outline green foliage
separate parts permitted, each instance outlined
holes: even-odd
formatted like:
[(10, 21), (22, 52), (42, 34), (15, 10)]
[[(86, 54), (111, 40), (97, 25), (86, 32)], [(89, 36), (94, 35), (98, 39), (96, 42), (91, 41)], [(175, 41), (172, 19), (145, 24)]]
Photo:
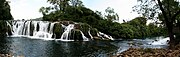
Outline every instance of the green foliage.
[(7, 28), (6, 21), (2, 20), (0, 20), (0, 25), (1, 23), (0, 28), (1, 28), (0, 31), (0, 36), (5, 37), (6, 35), (6, 33), (8, 29)]
[(0, 3), (0, 13), (1, 17), (0, 15), (0, 20), (12, 20), (13, 18), (10, 12), (10, 9), (9, 2), (5, 0), (1, 0)]
[(77, 29), (73, 29), (73, 32), (72, 32), (70, 37), (72, 38), (70, 39), (74, 39), (75, 41), (79, 41), (77, 40), (82, 41), (83, 39), (80, 31), (82, 30)]
[[(60, 6), (57, 7), (58, 9), (57, 9), (53, 11), (53, 8), (57, 8), (56, 7), (42, 7), (40, 10), (44, 16), (43, 15), (43, 20), (52, 21), (73, 21), (82, 23), (86, 23), (85, 24), (81, 24), (81, 28), (80, 28), (86, 37), (88, 34), (89, 29), (93, 36), (97, 36), (97, 34), (98, 30), (106, 34), (113, 36), (113, 38), (140, 38), (152, 36), (161, 36), (165, 34), (166, 31), (163, 29), (165, 27), (159, 27), (155, 25), (146, 25), (147, 21), (148, 20), (144, 17), (138, 17), (132, 20), (121, 24), (113, 21), (115, 21), (119, 19), (117, 13), (114, 12), (114, 9), (110, 8), (110, 7), (106, 9), (106, 13), (108, 14), (103, 17), (101, 13), (97, 11), (95, 12), (90, 9), (83, 6), (81, 1), (79, 0), (74, 0), (74, 2), (72, 3), (69, 3), (63, 4), (67, 6), (62, 8), (64, 8), (63, 10), (59, 9), (59, 8), (61, 8)], [(48, 0), (51, 4), (52, 2), (54, 6), (58, 5), (62, 5), (61, 4), (57, 4), (61, 2), (62, 1), (54, 0)], [(68, 1), (68, 2), (70, 1), (72, 2), (72, 0), (63, 0), (65, 1), (63, 2)], [(165, 32), (161, 33), (161, 31), (165, 31)], [(78, 31), (77, 33), (79, 33)], [(92, 28), (93, 27), (95, 28)]]
[(56, 23), (54, 27), (54, 29), (53, 29), (55, 34), (53, 34), (57, 37), (55, 38), (61, 38), (61, 36), (63, 33), (63, 29), (60, 23)]
[(90, 32), (92, 36), (96, 36), (97, 37), (98, 30), (96, 28), (92, 28), (91, 27)]
[[(141, 3), (139, 3), (139, 4), (134, 7), (134, 11), (135, 11), (143, 15), (144, 16), (150, 18), (148, 19), (152, 19), (157, 20), (162, 22), (162, 24), (164, 24), (167, 29), (170, 39), (170, 48), (174, 48), (173, 47), (175, 43), (176, 38), (174, 36), (174, 27), (178, 25), (178, 22), (177, 22), (179, 19), (180, 10), (180, 6), (178, 5), (180, 5), (180, 1), (178, 0), (136, 0)], [(158, 17), (159, 18), (154, 18), (154, 17)]]
[(81, 23), (80, 25), (80, 29), (84, 34), (86, 37), (90, 38), (89, 34), (88, 33), (88, 32), (91, 28), (91, 26), (85, 23)]
[(119, 19), (119, 17), (117, 13), (115, 13), (113, 8), (107, 7), (109, 8), (105, 9), (106, 14), (104, 18), (108, 20), (109, 21), (118, 21)]

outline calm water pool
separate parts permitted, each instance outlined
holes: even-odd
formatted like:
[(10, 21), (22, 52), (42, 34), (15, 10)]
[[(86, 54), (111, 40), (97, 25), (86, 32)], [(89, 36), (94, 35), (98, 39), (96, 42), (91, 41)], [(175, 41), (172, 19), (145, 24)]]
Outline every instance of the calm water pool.
[[(134, 47), (152, 48), (166, 48), (167, 46), (167, 44), (151, 45), (151, 42), (154, 42), (154, 39), (160, 40), (158, 39), (164, 39), (161, 37), (162, 38), (157, 37), (149, 39), (139, 39), (127, 40), (123, 40), (105, 41), (85, 41), (67, 42), (51, 40), (34, 39), (23, 37), (7, 37), (5, 38), (1, 38), (0, 43), (0, 53), (10, 53), (14, 55), (14, 56), (18, 56), (33, 57), (95, 57), (109, 57), (111, 55), (115, 55), (113, 54), (119, 53), (129, 48), (128, 42), (132, 42), (136, 44)], [(163, 41), (159, 42), (160, 43)]]

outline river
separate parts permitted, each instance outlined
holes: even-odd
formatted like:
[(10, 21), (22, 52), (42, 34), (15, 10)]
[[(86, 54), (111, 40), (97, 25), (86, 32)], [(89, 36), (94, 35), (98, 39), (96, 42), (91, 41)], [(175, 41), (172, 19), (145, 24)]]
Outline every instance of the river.
[(140, 39), (130, 39), (122, 40), (104, 41), (100, 41), (96, 40), (90, 41), (64, 41), (54, 40), (36, 39), (24, 37), (4, 37), (6, 38), (1, 38), (0, 43), (0, 53), (9, 53), (15, 56), (15, 57), (17, 56), (34, 57), (108, 57), (112, 55), (114, 55), (123, 51), (124, 51), (130, 47), (129, 43), (133, 43), (132, 47), (150, 48), (167, 48), (167, 40), (169, 40), (168, 38), (162, 37), (155, 37)]

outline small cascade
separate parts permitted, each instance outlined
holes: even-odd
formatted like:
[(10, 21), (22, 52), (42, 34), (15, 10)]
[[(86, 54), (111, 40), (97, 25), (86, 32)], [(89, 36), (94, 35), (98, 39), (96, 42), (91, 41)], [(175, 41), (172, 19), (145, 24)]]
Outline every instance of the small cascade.
[(64, 32), (61, 37), (61, 41), (62, 40), (68, 41), (69, 40), (71, 35), (69, 34), (71, 34), (71, 30), (74, 29), (74, 24), (70, 24), (67, 26), (66, 26), (62, 24), (62, 27), (65, 28)]
[(115, 40), (112, 38), (112, 36), (107, 35), (101, 32), (97, 33), (99, 37), (102, 37), (103, 39), (107, 38), (111, 40)]
[(88, 33), (91, 39), (93, 40), (93, 37), (90, 32), (90, 27)]
[[(50, 30), (48, 31), (48, 28), (52, 26), (49, 26), (50, 23), (45, 21), (44, 22), (40, 21), (41, 22), (36, 22), (34, 23), (35, 27), (34, 25), (34, 31), (33, 35), (34, 37), (47, 38), (52, 38), (53, 33), (49, 33), (49, 31), (52, 31)], [(37, 26), (38, 26), (38, 27), (37, 28)], [(37, 29), (38, 29), (38, 30), (37, 31)]]
[[(78, 28), (80, 28), (79, 25), (81, 24), (69, 22), (68, 21), (62, 22), (56, 22), (40, 21), (27, 21), (23, 20), (25, 21), (7, 21), (7, 25), (8, 25), (10, 29), (8, 30), (11, 30), (7, 33), (5, 33), (11, 37), (25, 37), (39, 39), (45, 39), (49, 40), (49, 39), (53, 40), (56, 39), (54, 40), (69, 41), (89, 41), (91, 39), (92, 41), (93, 37), (91, 34), (90, 29), (89, 27), (89, 31), (86, 33), (83, 31), (82, 31)], [(98, 33), (97, 33), (99, 37), (106, 38), (107, 40), (107, 38), (111, 40), (113, 40), (113, 38), (112, 37), (100, 32)], [(91, 38), (87, 38), (88, 34), (90, 37)], [(86, 37), (84, 34), (85, 33), (86, 35)]]
[(84, 35), (82, 31), (80, 31), (83, 39), (84, 41), (88, 41), (88, 38), (85, 36)]

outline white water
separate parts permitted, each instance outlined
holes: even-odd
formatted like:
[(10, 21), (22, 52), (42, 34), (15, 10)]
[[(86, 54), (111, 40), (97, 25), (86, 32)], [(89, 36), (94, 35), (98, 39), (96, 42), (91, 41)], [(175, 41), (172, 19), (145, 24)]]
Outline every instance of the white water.
[[(74, 24), (69, 24), (68, 26), (62, 25), (63, 28), (65, 28), (64, 32), (61, 37), (61, 40), (68, 41), (69, 41), (69, 39), (71, 35), (69, 34), (71, 34), (71, 30), (74, 29)], [(72, 41), (71, 39), (70, 41)]]
[(100, 37), (104, 38), (102, 39), (107, 38), (111, 40), (115, 40), (112, 38), (112, 36), (107, 35), (101, 32), (100, 31), (97, 35)]
[(80, 31), (83, 39), (85, 41), (89, 41), (89, 39), (85, 36), (84, 35), (82, 31)]
[[(74, 41), (74, 39), (70, 39), (72, 29), (74, 29), (74, 24), (70, 24), (66, 26), (66, 25), (61, 24), (61, 25), (64, 29), (64, 31), (61, 36), (61, 38), (57, 39), (53, 38), (53, 34), (55, 38), (57, 35), (55, 35), (53, 31), (54, 27), (55, 24), (60, 22), (56, 22), (40, 21), (7, 21), (7, 25), (11, 28), (12, 35), (9, 36), (12, 37), (26, 37), (34, 39), (41, 39), (48, 40), (52, 40), (56, 39), (54, 40), (69, 41)], [(90, 31), (89, 29), (88, 33), (90, 37), (91, 38), (87, 38), (82, 31), (80, 31), (83, 39), (83, 41), (89, 41), (89, 39), (93, 39), (93, 37), (90, 32)], [(112, 40), (111, 37), (103, 33), (96, 33), (98, 34), (102, 37), (103, 36), (108, 38)]]
[(90, 32), (90, 27), (88, 33), (89, 34), (92, 40), (93, 40), (93, 37)]
[(155, 45), (167, 45), (169, 40), (169, 37), (165, 38), (161, 38), (161, 39), (157, 41), (154, 41), (150, 44)]

